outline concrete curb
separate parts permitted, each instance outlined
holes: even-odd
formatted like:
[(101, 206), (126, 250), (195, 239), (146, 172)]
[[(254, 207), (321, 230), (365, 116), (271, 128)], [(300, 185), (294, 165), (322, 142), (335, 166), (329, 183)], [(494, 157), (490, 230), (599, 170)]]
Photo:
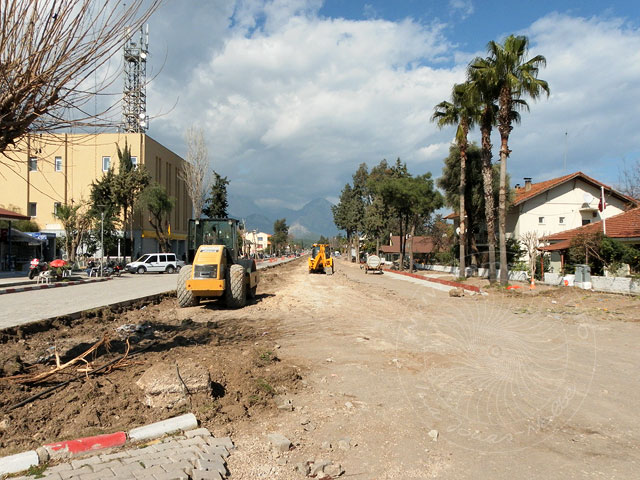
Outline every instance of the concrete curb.
[(463, 283), (445, 280), (434, 278), (430, 278), (420, 275), (401, 271), (386, 269), (382, 269), (385, 271), (391, 273), (405, 276), (439, 284), (449, 286), (456, 288), (460, 288), (477, 293), (481, 293), (480, 288), (476, 286), (463, 284)]
[(183, 430), (191, 430), (197, 428), (198, 424), (197, 420), (194, 414), (190, 413), (141, 427), (135, 428), (128, 432), (128, 436), (131, 441), (138, 441), (152, 439), (160, 437), (166, 434), (174, 433)]
[(27, 291), (56, 288), (91, 283), (101, 282), (111, 280), (113, 279), (110, 277), (105, 277), (103, 278), (99, 278), (66, 282), (56, 282), (52, 284), (38, 284), (40, 285), (21, 287), (0, 289), (0, 295), (5, 294), (15, 293)]
[(39, 458), (37, 452), (34, 450), (0, 458), (0, 475), (20, 472), (28, 469), (33, 466), (37, 466), (39, 463)]
[(122, 446), (129, 443), (134, 443), (138, 441), (159, 438), (165, 435), (182, 431), (195, 430), (198, 426), (198, 422), (194, 414), (190, 413), (144, 426), (132, 429), (127, 433), (121, 432), (77, 439), (44, 445), (37, 450), (41, 451), (40, 456), (36, 450), (32, 450), (9, 456), (0, 457), (0, 475), (19, 473), (39, 464), (44, 463), (51, 459), (63, 459), (82, 454), (99, 450)]

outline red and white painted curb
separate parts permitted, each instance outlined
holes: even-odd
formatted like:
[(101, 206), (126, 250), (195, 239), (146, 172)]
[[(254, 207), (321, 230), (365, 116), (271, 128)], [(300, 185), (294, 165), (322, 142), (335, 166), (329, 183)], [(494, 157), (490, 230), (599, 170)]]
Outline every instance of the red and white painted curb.
[(17, 473), (46, 462), (50, 459), (63, 459), (96, 451), (121, 446), (143, 440), (149, 440), (180, 431), (188, 431), (197, 428), (198, 423), (194, 414), (190, 413), (144, 426), (132, 429), (127, 433), (122, 431), (114, 433), (76, 439), (44, 445), (40, 448), (5, 457), (0, 457), (0, 475)]
[(49, 458), (64, 458), (76, 454), (124, 445), (127, 440), (127, 434), (124, 432), (118, 432), (111, 434), (107, 434), (89, 437), (43, 445), (49, 455)]
[(98, 278), (83, 280), (64, 282), (57, 282), (50, 284), (41, 284), (23, 287), (10, 288), (0, 289), (0, 295), (5, 294), (27, 291), (47, 289), (56, 288), (89, 283), (103, 282), (104, 281), (112, 280), (112, 277), (107, 277), (103, 278)]
[(432, 278), (426, 277), (422, 275), (405, 272), (396, 270), (382, 269), (385, 271), (391, 273), (405, 276), (426, 281), (448, 286), (460, 288), (477, 293), (482, 293), (479, 287), (472, 285), (468, 285), (458, 282), (450, 281), (437, 278)]

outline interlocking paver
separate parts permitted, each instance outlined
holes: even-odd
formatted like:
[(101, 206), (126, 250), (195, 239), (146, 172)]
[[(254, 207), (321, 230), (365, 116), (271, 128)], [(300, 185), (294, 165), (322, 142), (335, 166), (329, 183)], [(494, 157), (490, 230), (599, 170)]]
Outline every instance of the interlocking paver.
[[(48, 468), (42, 473), (45, 480), (98, 480), (114, 478), (126, 480), (219, 480), (227, 476), (226, 459), (234, 446), (230, 438), (214, 438), (204, 427), (185, 434), (169, 437), (158, 443), (140, 448), (135, 447), (119, 451), (75, 458)], [(33, 477), (17, 477), (16, 480), (29, 480)]]
[(188, 438), (192, 438), (197, 436), (201, 436), (207, 437), (211, 436), (211, 434), (208, 429), (204, 428), (199, 428), (197, 429), (196, 429), (185, 432), (185, 437)]
[(114, 460), (112, 460), (100, 463), (94, 464), (91, 465), (93, 469), (94, 473), (104, 469), (109, 469), (118, 467), (123, 465), (123, 463), (118, 459)]
[(81, 480), (98, 480), (105, 479), (116, 478), (116, 475), (109, 469), (104, 470), (104, 469), (97, 472), (82, 475), (78, 478)]
[(215, 471), (194, 471), (194, 472), (192, 476), (192, 480), (222, 480), (223, 477), (217, 472)]
[(116, 467), (111, 469), (117, 478), (132, 478), (135, 471), (139, 470), (143, 470), (144, 467), (138, 463), (133, 463), (129, 464)]
[(75, 469), (82, 467), (84, 465), (92, 465), (97, 464), (102, 462), (102, 461), (99, 456), (93, 456), (91, 457), (84, 457), (76, 459), (71, 461), (71, 466)]
[(72, 470), (73, 468), (71, 464), (72, 463), (61, 463), (58, 465), (56, 465), (48, 468), (46, 471), (54, 472), (58, 472)]
[(62, 471), (58, 473), (62, 479), (62, 480), (74, 478), (79, 478), (83, 474), (93, 473), (93, 470), (89, 466), (85, 465), (79, 468), (75, 468), (71, 470), (66, 471)]

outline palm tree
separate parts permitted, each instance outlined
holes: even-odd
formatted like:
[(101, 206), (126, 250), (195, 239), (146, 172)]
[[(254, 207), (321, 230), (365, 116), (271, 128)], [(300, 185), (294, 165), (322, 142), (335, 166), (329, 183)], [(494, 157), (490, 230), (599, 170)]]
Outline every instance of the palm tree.
[(549, 96), (549, 87), (547, 82), (537, 78), (540, 66), (546, 66), (546, 60), (544, 56), (538, 55), (525, 61), (528, 48), (528, 37), (510, 35), (505, 40), (503, 45), (492, 41), (487, 46), (489, 56), (485, 59), (472, 63), (469, 70), (475, 70), (482, 79), (486, 88), (497, 96), (499, 106), (497, 118), (501, 139), (500, 158), (499, 223), (500, 265), (500, 283), (505, 286), (508, 282), (508, 276), (506, 246), (506, 183), (507, 159), (510, 153), (508, 142), (513, 122), (517, 120), (513, 113), (517, 108), (528, 107), (521, 97), (527, 95), (535, 100), (544, 92)]
[(468, 141), (468, 134), (477, 117), (476, 102), (473, 97), (473, 91), (468, 83), (454, 85), (451, 97), (452, 102), (444, 101), (435, 106), (431, 120), (436, 122), (439, 128), (450, 125), (457, 125), (456, 139), (460, 152), (460, 175), (459, 198), (459, 208), (460, 230), (459, 273), (460, 277), (466, 277), (466, 216), (465, 204), (466, 182), (466, 168)]
[(481, 134), (481, 145), (482, 171), (487, 237), (489, 261), (489, 280), (492, 285), (496, 280), (495, 255), (495, 212), (494, 201), (491, 133), (497, 122), (498, 107), (497, 103), (498, 91), (483, 74), (484, 71), (475, 66), (483, 63), (486, 59), (476, 58), (470, 65), (468, 69), (469, 84), (474, 91), (473, 97), (477, 103), (477, 116), (476, 121), (480, 128)]

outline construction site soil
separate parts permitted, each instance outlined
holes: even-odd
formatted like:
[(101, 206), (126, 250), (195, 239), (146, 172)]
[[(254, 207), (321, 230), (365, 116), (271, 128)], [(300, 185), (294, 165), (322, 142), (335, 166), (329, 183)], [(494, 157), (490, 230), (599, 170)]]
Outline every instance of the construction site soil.
[[(153, 304), (134, 306), (125, 311), (98, 310), (77, 319), (59, 319), (40, 328), (31, 326), (0, 332), (0, 456), (56, 441), (129, 429), (190, 411), (216, 435), (231, 435), (238, 448), (228, 461), (233, 478), (300, 479), (293, 466), (324, 457), (341, 465), (347, 478), (407, 479), (420, 478), (630, 478), (638, 474), (640, 421), (633, 401), (640, 393), (636, 371), (640, 361), (640, 304), (637, 297), (595, 293), (572, 288), (504, 289), (489, 286), (485, 280), (471, 280), (489, 294), (450, 298), (447, 292), (425, 287), (426, 282), (392, 275), (365, 275), (358, 265), (337, 261), (335, 275), (309, 275), (303, 259), (262, 272), (256, 300), (241, 310), (228, 310), (216, 301), (181, 310), (170, 295)], [(149, 369), (163, 367), (184, 374), (183, 364), (205, 366), (213, 385), (211, 392), (187, 391), (186, 400), (167, 407), (151, 407), (138, 381)], [(278, 431), (294, 442), (291, 452), (272, 452), (264, 435)], [(61, 366), (100, 344), (83, 359), (33, 384), (38, 373), (56, 370), (56, 352)]]

